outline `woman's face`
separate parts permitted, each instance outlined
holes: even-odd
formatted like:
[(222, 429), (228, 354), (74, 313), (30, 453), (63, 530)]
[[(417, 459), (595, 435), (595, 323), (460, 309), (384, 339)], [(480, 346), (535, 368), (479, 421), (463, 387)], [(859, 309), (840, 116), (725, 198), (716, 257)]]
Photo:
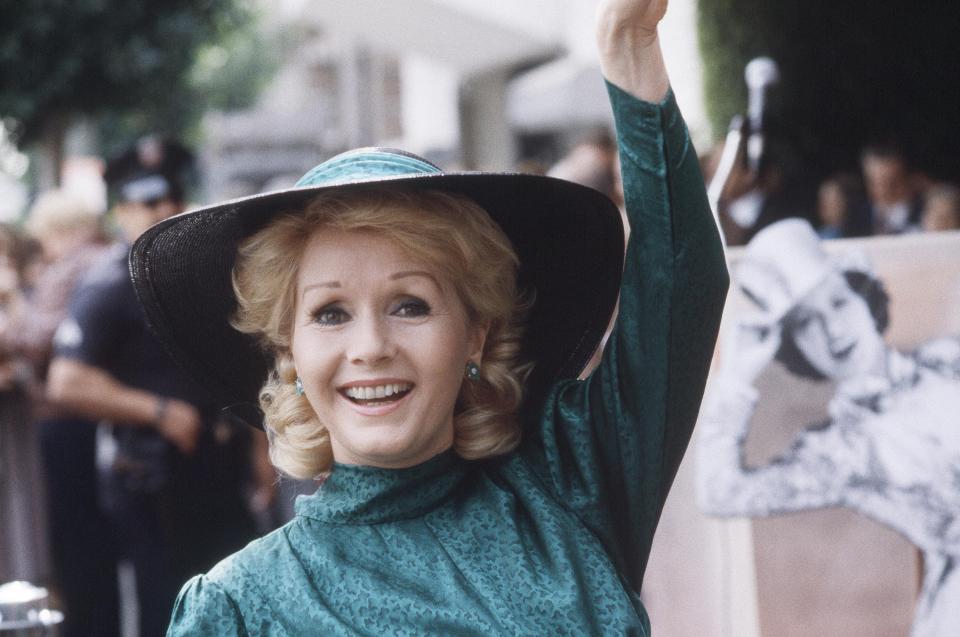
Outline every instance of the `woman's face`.
[(446, 277), (408, 256), (392, 241), (376, 233), (323, 230), (310, 237), (300, 263), (291, 347), (294, 362), (307, 399), (330, 435), (334, 459), (339, 463), (399, 468), (421, 463), (452, 445), (454, 407), (468, 360), (479, 363), (486, 330), (468, 325), (466, 310)]
[(790, 316), (790, 325), (796, 345), (807, 360), (815, 369), (828, 378), (837, 381), (872, 372), (881, 372), (885, 347), (867, 303), (861, 295), (852, 290), (841, 273), (833, 272), (801, 301)]
[(843, 191), (839, 184), (834, 181), (826, 181), (820, 187), (818, 193), (818, 211), (822, 222), (827, 226), (838, 227), (842, 225), (845, 219), (846, 213), (846, 203)]

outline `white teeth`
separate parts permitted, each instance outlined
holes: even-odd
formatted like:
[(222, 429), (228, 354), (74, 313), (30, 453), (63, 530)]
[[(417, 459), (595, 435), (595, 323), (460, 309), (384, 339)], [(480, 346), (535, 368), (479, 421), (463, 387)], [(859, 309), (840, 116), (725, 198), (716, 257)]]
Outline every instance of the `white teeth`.
[(344, 390), (345, 395), (356, 400), (367, 400), (380, 399), (412, 389), (412, 385), (405, 383), (396, 383), (376, 386), (358, 387), (349, 387)]

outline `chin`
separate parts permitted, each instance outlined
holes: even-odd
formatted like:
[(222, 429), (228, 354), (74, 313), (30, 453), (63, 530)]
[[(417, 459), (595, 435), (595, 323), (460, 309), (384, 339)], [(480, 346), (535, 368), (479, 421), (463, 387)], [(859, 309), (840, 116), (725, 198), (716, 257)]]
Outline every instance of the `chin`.
[(354, 441), (347, 454), (352, 458), (351, 464), (357, 464), (390, 468), (401, 468), (418, 464), (428, 459), (440, 451), (433, 451), (432, 447), (415, 444), (409, 440), (392, 437), (385, 439), (376, 438)]

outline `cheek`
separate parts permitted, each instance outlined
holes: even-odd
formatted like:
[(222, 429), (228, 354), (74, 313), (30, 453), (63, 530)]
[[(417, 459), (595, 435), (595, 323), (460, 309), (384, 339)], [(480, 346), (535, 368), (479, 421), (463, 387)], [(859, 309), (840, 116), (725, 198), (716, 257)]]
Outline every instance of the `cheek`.
[(826, 334), (819, 325), (815, 324), (794, 333), (794, 339), (797, 347), (806, 359), (813, 365), (819, 369), (830, 359), (828, 351)]
[(859, 336), (865, 336), (876, 331), (876, 327), (873, 317), (867, 304), (863, 299), (858, 297), (850, 299), (843, 311), (837, 318), (850, 333)]
[(414, 340), (414, 347), (419, 350), (422, 356), (422, 361), (435, 373), (445, 376), (452, 374), (455, 378), (459, 377), (460, 368), (465, 366), (468, 346), (464, 334), (455, 330), (445, 329), (437, 331), (427, 338)]
[(304, 380), (315, 380), (330, 373), (331, 363), (330, 353), (334, 351), (334, 346), (329, 342), (330, 338), (323, 338), (308, 331), (294, 332), (291, 338), (291, 354), (296, 372)]

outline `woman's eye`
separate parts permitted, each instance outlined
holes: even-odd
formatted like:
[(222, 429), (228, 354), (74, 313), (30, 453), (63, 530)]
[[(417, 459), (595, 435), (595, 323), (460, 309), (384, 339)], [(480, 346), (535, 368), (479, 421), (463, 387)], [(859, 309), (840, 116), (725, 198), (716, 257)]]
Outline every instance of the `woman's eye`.
[(313, 320), (317, 323), (324, 325), (338, 325), (344, 322), (349, 318), (346, 312), (338, 307), (325, 306), (313, 313)]
[(426, 302), (419, 299), (406, 299), (398, 304), (393, 313), (396, 316), (409, 318), (427, 316), (430, 312), (430, 307)]

